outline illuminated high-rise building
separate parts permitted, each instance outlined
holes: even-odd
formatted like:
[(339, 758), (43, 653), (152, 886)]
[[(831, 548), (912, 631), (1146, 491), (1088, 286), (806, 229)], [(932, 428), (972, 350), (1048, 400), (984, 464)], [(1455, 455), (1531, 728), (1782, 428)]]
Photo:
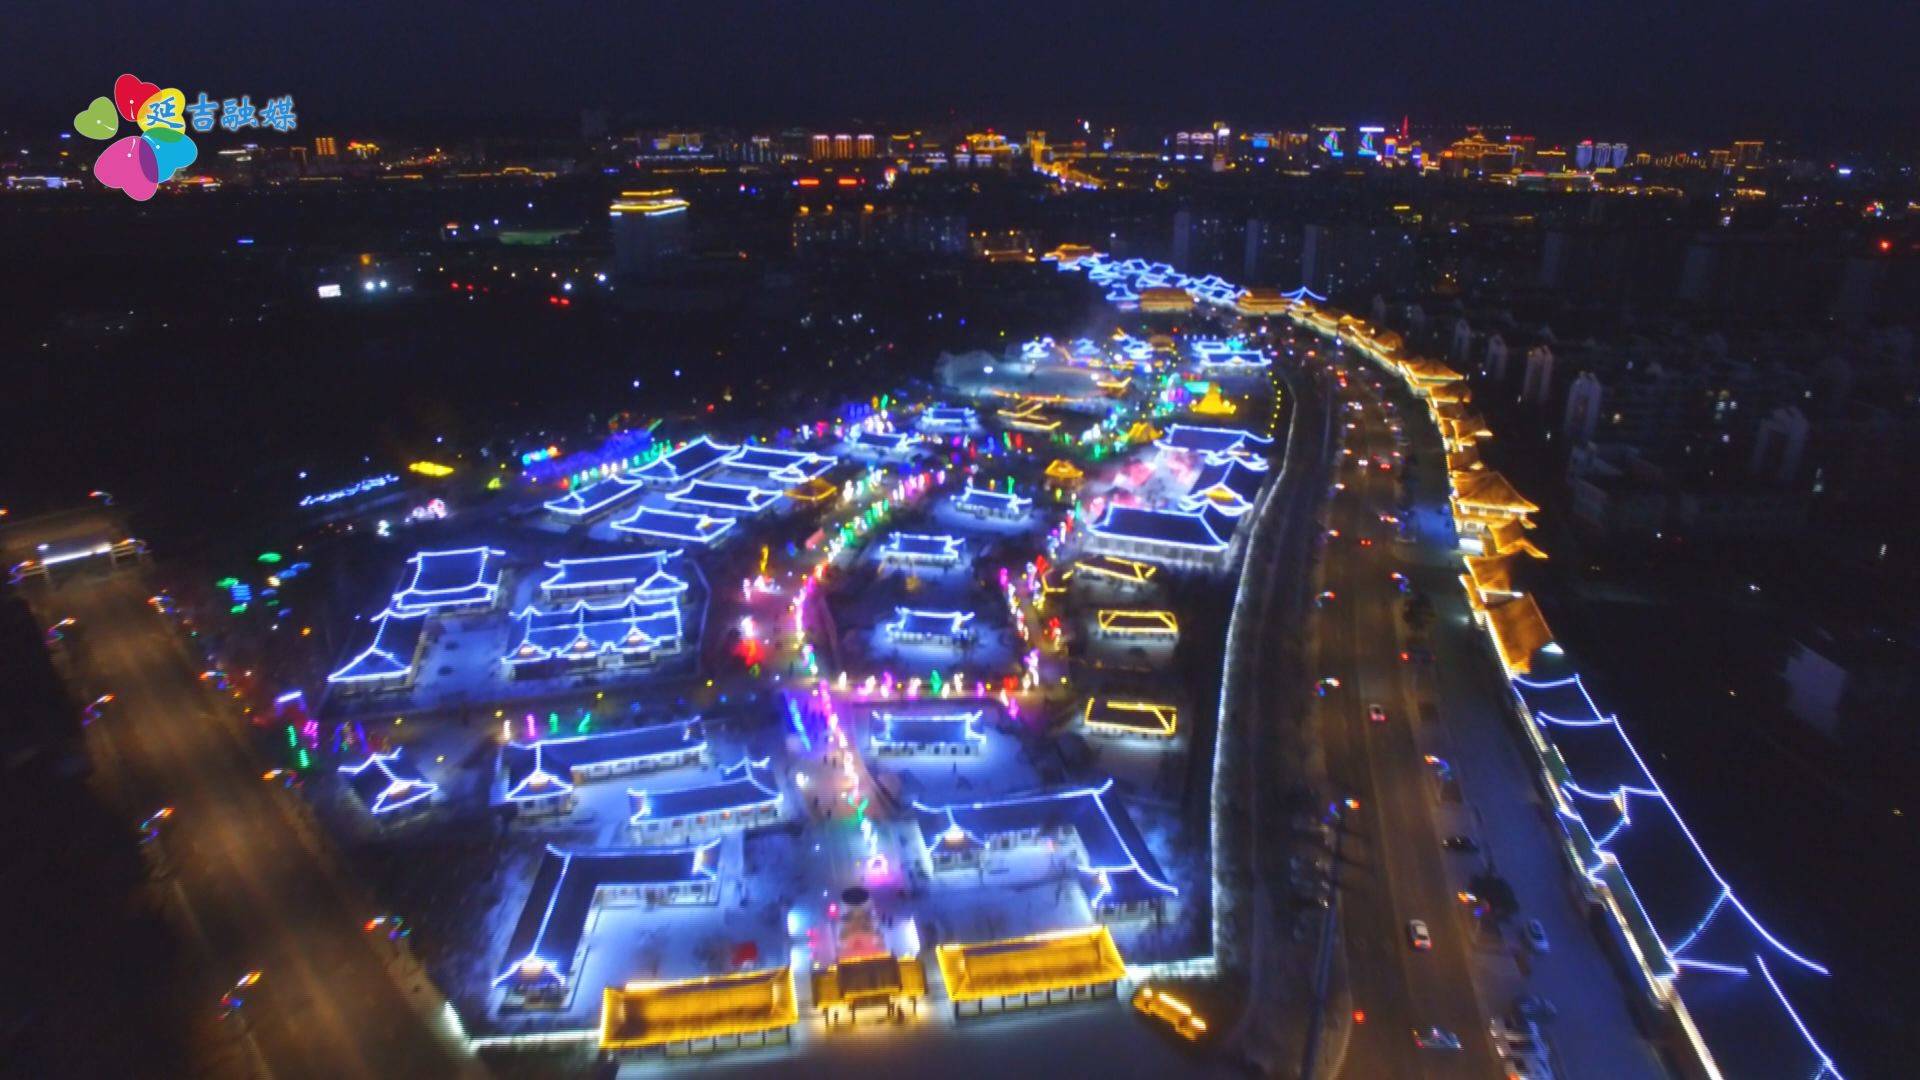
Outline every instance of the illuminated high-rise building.
[(335, 137), (329, 136), (319, 136), (314, 139), (315, 158), (329, 159), (337, 156), (337, 145)]
[(853, 148), (854, 144), (852, 134), (834, 134), (832, 138), (832, 158), (836, 160), (850, 160), (853, 156)]
[(1586, 171), (1594, 167), (1595, 147), (1592, 139), (1581, 140), (1576, 146), (1573, 154), (1574, 169), (1581, 171)]
[(1732, 147), (1732, 155), (1734, 163), (1743, 166), (1757, 166), (1763, 163), (1764, 142), (1759, 140), (1736, 140)]
[(810, 136), (808, 155), (810, 160), (825, 160), (831, 157), (831, 137), (826, 134), (816, 133)]
[(614, 241), (616, 272), (622, 276), (648, 273), (655, 269), (663, 258), (684, 251), (686, 243), (688, 202), (672, 189), (623, 191), (609, 209)]
[(860, 159), (869, 159), (876, 156), (876, 137), (871, 134), (858, 134), (854, 140), (854, 156)]

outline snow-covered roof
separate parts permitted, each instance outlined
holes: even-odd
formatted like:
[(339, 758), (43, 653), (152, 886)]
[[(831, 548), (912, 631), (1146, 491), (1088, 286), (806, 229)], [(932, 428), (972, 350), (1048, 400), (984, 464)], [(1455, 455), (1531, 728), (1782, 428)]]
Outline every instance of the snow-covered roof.
[(683, 626), (679, 604), (672, 598), (644, 598), (631, 594), (616, 602), (598, 607), (581, 600), (565, 608), (545, 610), (528, 607), (514, 616), (522, 628), (518, 640), (502, 659), (509, 664), (534, 663), (560, 657), (585, 658), (608, 652), (648, 653), (678, 646), (682, 642)]
[(896, 619), (887, 625), (888, 632), (895, 637), (929, 637), (958, 640), (971, 636), (974, 613), (955, 611), (925, 611), (896, 607)]
[(368, 621), (373, 630), (369, 644), (328, 676), (328, 683), (362, 683), (401, 679), (411, 674), (424, 626), (424, 612), (397, 612), (388, 608)]
[(402, 760), (400, 749), (388, 754), (371, 754), (357, 765), (340, 765), (338, 772), (347, 776), (347, 782), (370, 813), (377, 816), (396, 811), (430, 798), (438, 789), (437, 785), (427, 781), (411, 763)]
[(748, 486), (702, 481), (694, 481), (683, 488), (670, 494), (667, 499), (677, 505), (700, 507), (723, 513), (740, 514), (756, 513), (780, 498), (780, 493)]
[(736, 519), (646, 507), (640, 507), (627, 517), (613, 523), (614, 529), (653, 540), (707, 546), (715, 542), (736, 525)]
[(1139, 507), (1109, 506), (1102, 518), (1089, 526), (1089, 533), (1099, 536), (1138, 541), (1171, 547), (1207, 551), (1220, 551), (1228, 548), (1234, 526), (1230, 518), (1211, 507), (1196, 511), (1157, 510)]
[(833, 458), (807, 452), (782, 450), (763, 446), (743, 446), (727, 458), (724, 463), (729, 468), (762, 474), (781, 485), (796, 485), (822, 475), (832, 469), (836, 464)]
[(969, 483), (960, 495), (954, 501), (955, 506), (961, 509), (979, 513), (1000, 514), (1014, 514), (1023, 513), (1032, 505), (1032, 499), (1015, 494), (976, 488)]
[(873, 718), (880, 724), (872, 737), (875, 744), (908, 747), (984, 744), (986, 737), (979, 724), (983, 714), (980, 710), (962, 712), (910, 715), (878, 714)]
[(628, 790), (631, 809), (630, 824), (674, 820), (691, 815), (743, 811), (779, 803), (781, 794), (767, 758), (757, 761), (743, 759), (735, 765), (721, 768), (719, 782), (667, 791)]
[(1242, 459), (1230, 457), (1224, 460), (1203, 465), (1187, 495), (1180, 500), (1180, 509), (1192, 511), (1213, 507), (1235, 518), (1249, 511), (1264, 479), (1264, 469), (1254, 467)]
[(556, 572), (540, 584), (546, 594), (565, 594), (582, 590), (614, 590), (637, 593), (645, 597), (659, 597), (684, 592), (688, 587), (687, 581), (669, 571), (681, 560), (682, 552), (677, 549), (630, 553), (609, 556), (549, 561), (543, 565)]
[(918, 534), (897, 532), (889, 535), (881, 550), (882, 558), (924, 559), (942, 561), (957, 561), (964, 553), (962, 538), (943, 534)]
[(703, 722), (697, 718), (685, 721), (528, 743), (511, 742), (501, 748), (500, 759), (506, 783), (507, 801), (522, 801), (552, 797), (572, 790), (573, 768), (626, 764), (676, 757), (706, 747), (706, 735)]
[(713, 881), (719, 861), (718, 840), (686, 849), (613, 849), (567, 852), (548, 845), (494, 983), (495, 987), (509, 981), (565, 984), (570, 978), (597, 890), (604, 887), (653, 886)]
[(1178, 894), (1124, 807), (1112, 793), (1111, 778), (1099, 786), (982, 801), (934, 806), (915, 801), (913, 807), (924, 845), (931, 851), (941, 844), (988, 844), (993, 837), (1039, 830), (1074, 830), (1085, 857), (1083, 872), (1113, 876), (1135, 873), (1166, 897)]
[(714, 443), (703, 435), (637, 469), (634, 475), (644, 480), (656, 483), (670, 483), (688, 480), (721, 465), (726, 458), (737, 450), (737, 446)]
[(563, 495), (542, 505), (551, 512), (569, 518), (580, 518), (607, 510), (625, 498), (641, 490), (645, 486), (639, 482), (617, 475), (611, 475), (587, 484), (574, 487)]
[(393, 594), (389, 609), (402, 613), (429, 611), (433, 609), (493, 602), (499, 587), (504, 552), (486, 547), (477, 547), (436, 552), (422, 551), (408, 559), (414, 569), (406, 585)]

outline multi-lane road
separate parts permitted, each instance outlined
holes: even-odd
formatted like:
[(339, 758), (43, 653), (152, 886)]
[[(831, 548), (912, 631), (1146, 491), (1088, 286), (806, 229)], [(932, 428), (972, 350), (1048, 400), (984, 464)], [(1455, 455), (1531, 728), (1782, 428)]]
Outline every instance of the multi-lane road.
[[(172, 628), (145, 602), (149, 592), (136, 572), (111, 578), (74, 580), (36, 598), (37, 607), (73, 616), (84, 624), (91, 645), (88, 678), (116, 694), (115, 709), (89, 730), (103, 794), (110, 803), (131, 808), (175, 808), (160, 830), (166, 873), (151, 886), (164, 891), (203, 968), (190, 983), (203, 987), (205, 1007), (191, 1039), (198, 1074), (206, 1076), (343, 1077), (457, 1076), (475, 1064), (455, 1050), (435, 1019), (433, 990), (417, 967), (383, 936), (362, 931), (372, 906), (342, 871), (289, 792), (264, 780), (240, 733), (208, 691)], [(253, 969), (264, 973), (241, 1009), (224, 1019), (217, 1018), (217, 999), (240, 975)]]
[[(1520, 994), (1544, 994), (1562, 1013), (1546, 1030), (1556, 1077), (1657, 1077), (1665, 1074), (1624, 1005), (1625, 991), (1590, 931), (1519, 751), (1503, 726), (1501, 686), (1477, 644), (1454, 579), (1460, 565), (1444, 520), (1445, 480), (1437, 441), (1373, 387), (1382, 377), (1356, 364), (1336, 396), (1334, 480), (1321, 529), (1320, 589), (1332, 592), (1315, 611), (1308, 649), (1317, 674), (1341, 681), (1314, 705), (1330, 783), (1360, 804), (1345, 815), (1338, 903), (1345, 957), (1347, 1015), (1336, 1017), (1327, 1053), (1347, 1077), (1503, 1076), (1487, 1024)], [(1458, 894), (1488, 862), (1512, 885), (1521, 905), (1516, 924), (1540, 918), (1550, 943), (1544, 955), (1525, 947), (1515, 924), (1504, 934), (1484, 932)], [(1395, 574), (1433, 601), (1432, 627), (1416, 641), (1402, 614), (1407, 595)], [(1458, 1037), (1460, 1050), (1420, 1049), (1411, 1034), (1436, 1026)], [(1430, 929), (1432, 948), (1413, 949), (1407, 924), (1418, 918)], [(1401, 507), (1401, 477), (1418, 460), (1411, 513)], [(1448, 835), (1469, 835), (1481, 849), (1476, 853), (1450, 852), (1441, 843)], [(1385, 720), (1370, 718), (1372, 705), (1381, 706)]]

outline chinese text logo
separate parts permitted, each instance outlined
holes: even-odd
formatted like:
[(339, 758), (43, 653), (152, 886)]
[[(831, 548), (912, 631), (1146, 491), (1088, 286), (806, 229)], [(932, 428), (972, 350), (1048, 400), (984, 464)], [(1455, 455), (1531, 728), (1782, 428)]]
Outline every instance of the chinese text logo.
[(113, 141), (98, 157), (93, 168), (96, 178), (108, 187), (120, 189), (138, 202), (151, 198), (158, 186), (197, 158), (197, 148), (186, 131), (205, 132), (213, 129), (217, 112), (219, 126), (226, 131), (265, 127), (285, 133), (298, 127), (291, 95), (268, 99), (263, 106), (255, 107), (247, 95), (215, 102), (203, 91), (192, 104), (176, 87), (163, 89), (125, 73), (114, 82), (113, 98), (97, 97), (74, 120), (74, 129), (87, 138), (103, 141), (114, 138), (121, 117), (136, 124), (141, 133)]

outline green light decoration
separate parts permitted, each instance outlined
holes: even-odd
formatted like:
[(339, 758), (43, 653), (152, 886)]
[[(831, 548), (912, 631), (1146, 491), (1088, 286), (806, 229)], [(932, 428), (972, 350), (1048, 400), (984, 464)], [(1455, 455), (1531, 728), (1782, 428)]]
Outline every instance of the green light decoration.
[(590, 729), (592, 722), (592, 716), (590, 712), (583, 711), (582, 717), (576, 727), (576, 734), (586, 734)]
[(291, 724), (285, 728), (290, 748), (297, 748), (298, 742), (296, 729)]
[(256, 556), (259, 563), (271, 565), (281, 563), (283, 558), (280, 553), (272, 551), (267, 551)]
[(557, 712), (550, 712), (548, 720), (550, 734), (557, 734), (559, 726), (559, 717)]
[(856, 828), (865, 820), (870, 801), (868, 797), (863, 796), (855, 806), (855, 813), (853, 821)]
[(298, 750), (298, 768), (305, 770), (311, 768), (311, 760), (308, 752), (305, 748)]
[(230, 576), (218, 580), (214, 583), (216, 588), (225, 590), (230, 589), (240, 584), (239, 580), (235, 577)]
[(1006, 489), (1009, 494), (1013, 493), (1014, 489), (1014, 479), (1009, 475), (1006, 480)]
[(937, 669), (930, 672), (928, 682), (931, 692), (936, 695), (940, 693), (942, 688), (943, 682), (939, 671)]
[(245, 602), (232, 605), (229, 610), (231, 615), (235, 615), (244, 614), (248, 608), (248, 604)]

